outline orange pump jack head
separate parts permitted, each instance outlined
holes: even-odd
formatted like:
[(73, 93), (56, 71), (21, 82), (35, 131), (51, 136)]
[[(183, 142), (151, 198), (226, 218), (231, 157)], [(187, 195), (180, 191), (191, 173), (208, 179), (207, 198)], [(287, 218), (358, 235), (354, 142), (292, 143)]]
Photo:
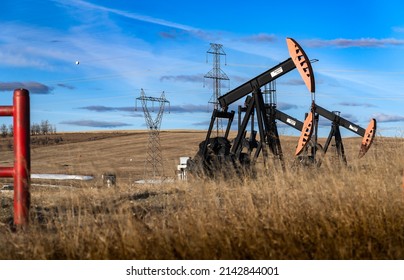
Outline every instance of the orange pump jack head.
[(313, 93), (315, 92), (315, 84), (314, 73), (312, 68), (311, 63), (308, 57), (301, 46), (292, 38), (287, 38), (286, 40), (289, 52), (289, 54), (307, 87), (310, 92)]
[(372, 119), (369, 124), (365, 132), (361, 145), (359, 153), (358, 158), (362, 158), (366, 153), (369, 149), (372, 144), (373, 141), (376, 133), (376, 120), (374, 119)]
[(304, 122), (302, 132), (301, 130), (301, 135), (299, 139), (295, 154), (297, 156), (301, 153), (309, 142), (311, 138), (313, 131), (313, 116), (314, 116), (313, 112), (310, 112)]

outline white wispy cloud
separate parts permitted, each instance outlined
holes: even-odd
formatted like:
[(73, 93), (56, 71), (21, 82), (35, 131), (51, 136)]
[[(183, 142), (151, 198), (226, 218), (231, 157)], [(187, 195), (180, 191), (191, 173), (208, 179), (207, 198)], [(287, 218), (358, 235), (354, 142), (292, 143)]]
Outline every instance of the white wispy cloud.
[(112, 8), (94, 4), (86, 1), (78, 0), (67, 1), (59, 0), (53, 0), (56, 2), (63, 5), (68, 6), (73, 6), (78, 8), (85, 9), (96, 10), (113, 14), (121, 16), (127, 18), (154, 24), (163, 26), (182, 30), (190, 32), (200, 32), (201, 30), (197, 28), (191, 26), (169, 21), (149, 16)]
[(395, 26), (392, 28), (394, 32), (400, 33), (404, 33), (404, 27), (402, 26)]
[(404, 45), (404, 40), (393, 38), (385, 38), (381, 39), (373, 38), (348, 39), (344, 38), (339, 38), (330, 40), (319, 39), (315, 39), (305, 40), (305, 45), (313, 48), (330, 47), (350, 48), (353, 47), (371, 47), (376, 48), (390, 46), (399, 46)]
[[(64, 6), (68, 6), (88, 10), (95, 10), (113, 14), (127, 18), (148, 23), (180, 30), (185, 31), (191, 34), (196, 38), (209, 42), (214, 41), (219, 41), (226, 45), (226, 47), (241, 52), (271, 58), (269, 59), (279, 60), (281, 56), (280, 53), (279, 48), (274, 45), (270, 52), (268, 50), (268, 43), (272, 44), (277, 41), (277, 37), (273, 34), (260, 33), (247, 36), (240, 36), (220, 31), (208, 31), (192, 26), (170, 21), (163, 19), (150, 16), (107, 7), (80, 0), (67, 1), (55, 0), (54, 1)], [(164, 32), (159, 32), (160, 36), (167, 39), (176, 39), (178, 34)]]
[(0, 49), (0, 60), (3, 65), (11, 66), (16, 67), (36, 67), (42, 69), (46, 69), (50, 67), (48, 63), (44, 60), (27, 56), (21, 53), (15, 53), (14, 51), (5, 49), (3, 48), (4, 49)]
[(277, 36), (273, 34), (261, 33), (253, 35), (239, 38), (242, 41), (260, 43), (271, 42), (271, 43), (276, 41), (277, 40)]
[[(74, 56), (71, 54), (77, 49), (72, 45), (68, 34), (45, 27), (35, 27), (14, 23), (2, 23), (2, 28), (0, 30), (0, 40), (2, 43), (0, 46), (0, 59), (3, 65), (17, 67), (29, 67), (41, 70), (55, 70), (55, 66), (54, 61), (74, 61)], [(18, 34), (20, 36), (14, 36), (14, 34)]]
[[(0, 47), (0, 58), (3, 67), (14, 67), (30, 69), (35, 69), (32, 74), (42, 71), (63, 73), (68, 72), (63, 80), (52, 80), (46, 82), (58, 84), (65, 82), (72, 83), (112, 79), (121, 79), (135, 88), (151, 84), (156, 84), (160, 77), (172, 73), (178, 73), (186, 68), (188, 72), (192, 68), (198, 69), (204, 63), (196, 63), (178, 56), (169, 55), (159, 52), (153, 52), (152, 47), (142, 39), (136, 38), (129, 38), (118, 32), (108, 33), (109, 40), (105, 40), (105, 36), (93, 36), (92, 29), (81, 29), (79, 25), (68, 31), (37, 26), (33, 27), (15, 23), (13, 24), (2, 24), (4, 28), (0, 29), (0, 39), (2, 43)], [(119, 54), (115, 55), (113, 50), (119, 50)], [(10, 36), (12, 32), (21, 36)], [(75, 65), (75, 61), (79, 61), (79, 65)], [(28, 40), (31, 44), (25, 44)], [(76, 75), (76, 79), (70, 75)]]
[(394, 115), (382, 113), (377, 113), (372, 116), (372, 117), (376, 119), (377, 121), (382, 122), (404, 122), (404, 116), (398, 115)]

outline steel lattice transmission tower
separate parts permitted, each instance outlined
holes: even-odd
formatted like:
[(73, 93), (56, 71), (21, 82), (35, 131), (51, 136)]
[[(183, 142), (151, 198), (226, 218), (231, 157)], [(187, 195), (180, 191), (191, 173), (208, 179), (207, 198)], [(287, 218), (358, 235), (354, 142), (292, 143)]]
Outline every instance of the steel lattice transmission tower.
[[(218, 99), (221, 95), (221, 80), (229, 80), (228, 76), (221, 70), (221, 66), (220, 62), (221, 56), (227, 56), (223, 49), (223, 45), (220, 44), (210, 43), (210, 48), (207, 52), (207, 54), (213, 54), (213, 68), (203, 77), (206, 78), (213, 79), (213, 95), (211, 98), (210, 103), (214, 103), (214, 109), (218, 109), (219, 107)], [(216, 120), (217, 134), (222, 130), (221, 123), (219, 125), (219, 119)]]
[[(165, 105), (166, 103), (170, 104), (168, 100), (165, 97), (164, 90), (159, 98), (153, 97), (147, 97), (143, 89), (141, 89), (141, 95), (135, 100), (140, 100), (142, 103), (143, 110), (147, 127), (148, 127), (149, 133), (147, 152), (144, 171), (146, 179), (148, 177), (154, 179), (162, 178), (164, 171), (163, 165), (161, 148), (160, 141), (160, 128), (164, 111)], [(151, 101), (154, 112), (154, 102), (158, 103), (159, 110), (154, 120), (149, 110), (148, 106)]]

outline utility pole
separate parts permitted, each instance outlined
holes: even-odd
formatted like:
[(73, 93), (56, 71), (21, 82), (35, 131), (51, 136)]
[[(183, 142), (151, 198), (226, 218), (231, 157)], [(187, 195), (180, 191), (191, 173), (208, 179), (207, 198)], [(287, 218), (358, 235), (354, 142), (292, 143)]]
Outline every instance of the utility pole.
[[(145, 90), (141, 89), (141, 95), (135, 100), (141, 100), (146, 123), (149, 131), (148, 146), (144, 172), (145, 176), (151, 177), (153, 181), (154, 180), (163, 178), (164, 173), (162, 157), (160, 141), (160, 128), (164, 111), (165, 104), (170, 102), (165, 98), (164, 90), (159, 98), (146, 96), (144, 91)], [(151, 101), (154, 110), (154, 102), (158, 103), (159, 110), (155, 119), (153, 119), (148, 107)]]
[[(211, 98), (209, 103), (213, 103), (215, 109), (219, 109), (218, 99), (221, 95), (221, 80), (229, 80), (228, 76), (221, 70), (221, 66), (220, 61), (221, 56), (226, 56), (226, 55), (221, 44), (210, 43), (210, 49), (206, 52), (213, 55), (213, 67), (203, 78), (208, 78), (213, 80), (213, 95)], [(217, 118), (216, 123), (217, 137), (219, 132), (222, 128), (221, 121), (220, 124)]]

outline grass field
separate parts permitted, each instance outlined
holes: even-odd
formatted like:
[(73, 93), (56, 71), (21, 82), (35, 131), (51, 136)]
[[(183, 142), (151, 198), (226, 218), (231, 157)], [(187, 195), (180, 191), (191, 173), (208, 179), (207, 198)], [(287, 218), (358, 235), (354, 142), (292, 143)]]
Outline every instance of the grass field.
[[(0, 191), (0, 259), (404, 259), (404, 191), (401, 185), (404, 165), (404, 138), (377, 138), (369, 151), (362, 159), (356, 159), (361, 140), (357, 138), (343, 139), (349, 166), (341, 165), (333, 159), (333, 149), (329, 150), (320, 169), (294, 166), (293, 154), (297, 139), (293, 137), (281, 137), (286, 169), (282, 170), (279, 163), (271, 161), (267, 169), (261, 167), (255, 179), (235, 177), (230, 180), (215, 180), (190, 178), (187, 182), (176, 181), (164, 184), (134, 184), (136, 180), (144, 179), (144, 162), (146, 154), (147, 132), (108, 132), (59, 134), (63, 141), (47, 145), (32, 144), (32, 173), (55, 173), (92, 175), (96, 178), (91, 181), (32, 181), (31, 196), (30, 225), (24, 230), (14, 231), (12, 225), (13, 191)], [(165, 176), (174, 178), (179, 156), (194, 156), (205, 135), (204, 131), (167, 131), (161, 133)], [(12, 153), (7, 147), (7, 140), (2, 138), (0, 165), (5, 166), (12, 164)], [(117, 173), (117, 186), (109, 188), (102, 185), (101, 175), (104, 171)], [(2, 185), (12, 181), (1, 178)]]

